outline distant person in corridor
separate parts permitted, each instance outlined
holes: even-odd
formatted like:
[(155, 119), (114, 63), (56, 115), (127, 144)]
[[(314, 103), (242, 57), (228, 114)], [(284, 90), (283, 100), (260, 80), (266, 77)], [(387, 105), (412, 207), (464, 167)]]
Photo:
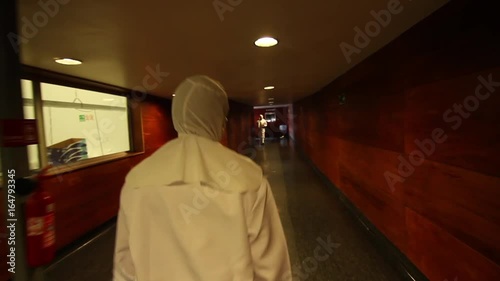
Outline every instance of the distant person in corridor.
[(267, 125), (267, 121), (265, 120), (263, 115), (261, 113), (257, 122), (257, 127), (258, 125), (260, 136), (262, 146), (265, 142), (265, 134)]
[(172, 119), (179, 137), (168, 142), (130, 171), (121, 192), (114, 257), (113, 281), (290, 281), (292, 276), (286, 241), (271, 188), (260, 167), (251, 160), (227, 148), (220, 144), (229, 108), (227, 95), (220, 84), (206, 76), (189, 77), (179, 85), (172, 102)]

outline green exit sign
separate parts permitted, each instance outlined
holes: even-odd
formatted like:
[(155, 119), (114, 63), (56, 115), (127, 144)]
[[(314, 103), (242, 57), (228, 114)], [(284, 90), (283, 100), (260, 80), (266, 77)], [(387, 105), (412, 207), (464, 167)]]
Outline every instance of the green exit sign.
[(80, 122), (85, 122), (86, 118), (85, 119), (85, 115), (79, 115), (79, 118)]

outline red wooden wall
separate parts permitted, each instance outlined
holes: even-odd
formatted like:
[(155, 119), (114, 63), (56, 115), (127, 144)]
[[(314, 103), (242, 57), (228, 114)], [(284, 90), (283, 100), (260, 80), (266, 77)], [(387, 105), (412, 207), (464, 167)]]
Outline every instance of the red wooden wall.
[(232, 149), (240, 153), (241, 153), (250, 146), (250, 142), (249, 138), (251, 134), (251, 128), (253, 115), (253, 107), (243, 104), (231, 101), (230, 102), (230, 111), (228, 115), (227, 134), (227, 146)]
[[(486, 5), (487, 1), (458, 1), (450, 3), (314, 95), (294, 104), (296, 141), (317, 166), (354, 204), (359, 210), (431, 280), (500, 280), (500, 113), (500, 36), (492, 13), (495, 9)], [(416, 142), (434, 138), (441, 143), (427, 144), (428, 154), (421, 154)], [(398, 169), (403, 161), (413, 161), (411, 171), (401, 166), (401, 178)], [(337, 95), (346, 93), (347, 103), (340, 106)], [(394, 184), (392, 188), (386, 177), (390, 171)], [(495, 81), (487, 87), (481, 79)], [(464, 112), (452, 112), (461, 105)]]

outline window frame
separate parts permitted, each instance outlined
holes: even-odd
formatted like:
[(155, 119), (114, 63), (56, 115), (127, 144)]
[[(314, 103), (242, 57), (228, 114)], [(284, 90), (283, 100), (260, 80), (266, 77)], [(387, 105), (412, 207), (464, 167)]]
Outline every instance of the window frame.
[[(43, 105), (41, 93), (41, 83), (47, 83), (57, 85), (98, 92), (127, 98), (127, 118), (129, 134), (129, 141), (130, 147), (129, 151), (121, 152), (80, 160), (76, 162), (58, 166), (51, 167), (47, 172), (48, 175), (56, 175), (69, 172), (118, 160), (143, 154), (145, 153), (144, 138), (142, 124), (142, 110), (138, 102), (130, 98), (131, 90), (102, 83), (67, 75), (23, 65), (20, 80), (28, 80), (32, 82), (33, 96), (33, 101), (38, 133), (38, 145), (40, 170), (48, 165), (48, 156), (45, 135), (43, 111)], [(38, 173), (39, 169), (29, 171), (32, 173)]]

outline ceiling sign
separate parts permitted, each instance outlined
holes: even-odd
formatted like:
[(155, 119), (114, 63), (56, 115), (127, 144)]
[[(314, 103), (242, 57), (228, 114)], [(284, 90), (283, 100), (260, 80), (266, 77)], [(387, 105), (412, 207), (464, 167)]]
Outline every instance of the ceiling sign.
[(38, 143), (37, 128), (35, 119), (7, 119), (5, 120), (0, 120), (0, 146), (4, 147), (8, 147), (25, 146)]

